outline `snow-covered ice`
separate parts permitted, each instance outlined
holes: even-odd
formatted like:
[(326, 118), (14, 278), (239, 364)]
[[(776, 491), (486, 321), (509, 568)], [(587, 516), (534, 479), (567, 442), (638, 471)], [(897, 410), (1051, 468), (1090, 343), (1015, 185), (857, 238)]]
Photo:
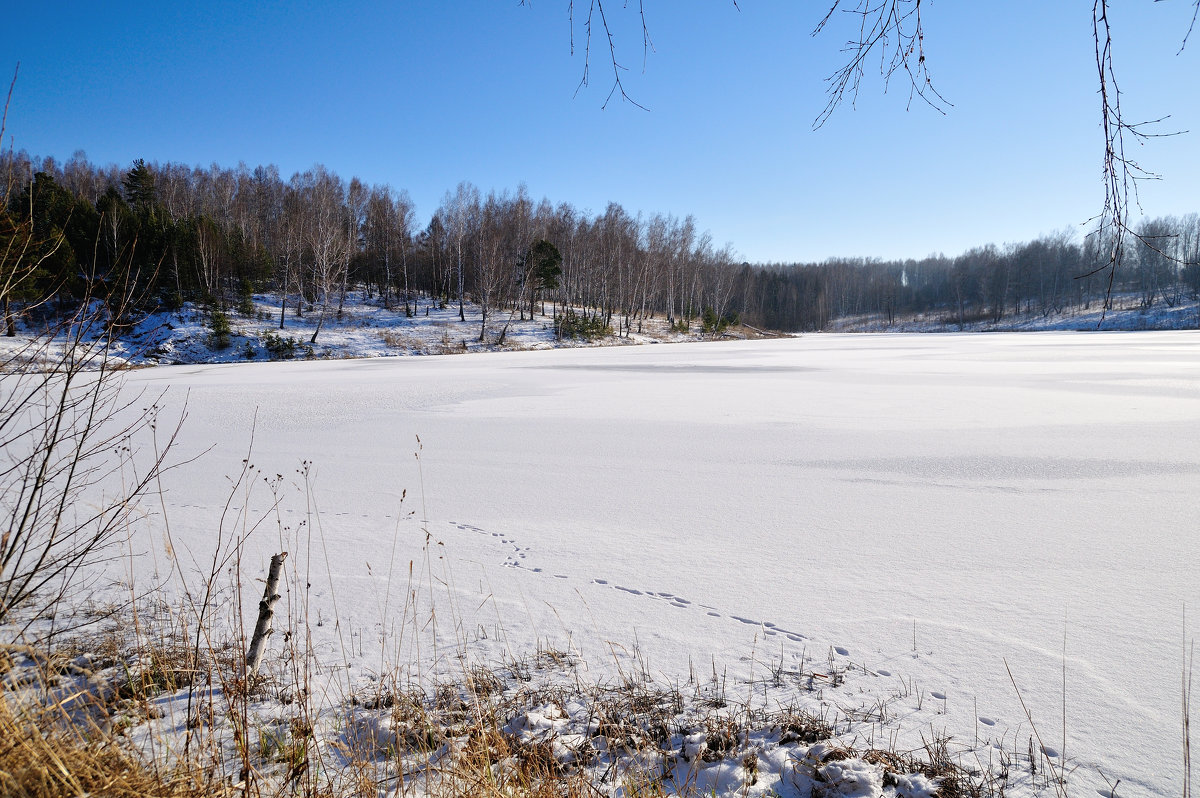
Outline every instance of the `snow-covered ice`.
[[(1200, 607), (1200, 336), (1187, 332), (902, 335), (812, 335), (796, 339), (362, 360), (156, 367), (127, 373), (125, 391), (165, 392), (165, 412), (188, 406), (176, 456), (204, 455), (163, 477), (174, 548), (200, 556), (210, 546), (246, 451), (260, 475), (282, 477), (282, 531), (266, 524), (251, 536), (249, 571), (264, 572), (270, 553), (288, 547), (299, 570), (311, 561), (313, 613), (334, 620), (313, 631), (365, 673), (418, 654), (396, 643), (411, 561), (419, 568), (428, 529), (433, 551), (428, 568), (441, 602), (439, 646), (466, 646), (482, 660), (548, 646), (576, 651), (598, 673), (636, 653), (669, 682), (717, 670), (736, 680), (822, 661), (856, 674), (827, 699), (842, 711), (868, 712), (882, 701), (910, 741), (942, 730), (980, 751), (1023, 748), (1032, 731), (1009, 675), (1015, 680), (1050, 757), (1065, 761), (1073, 788), (1087, 795), (1121, 778), (1120, 794), (1177, 794), (1181, 782), (1180, 693), (1182, 653)], [(133, 566), (144, 583), (168, 569), (159, 531)], [(558, 722), (548, 711), (525, 719), (528, 733)], [(274, 499), (261, 483), (249, 502), (264, 510)], [(158, 495), (145, 503), (148, 530), (161, 514)], [(845, 764), (847, 785), (878, 776)]]

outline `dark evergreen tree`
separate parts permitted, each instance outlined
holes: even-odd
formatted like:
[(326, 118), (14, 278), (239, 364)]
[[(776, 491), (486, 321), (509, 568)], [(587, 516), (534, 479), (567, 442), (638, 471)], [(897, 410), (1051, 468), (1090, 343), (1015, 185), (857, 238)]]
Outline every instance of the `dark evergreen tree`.
[(531, 248), (527, 257), (529, 266), (530, 300), (530, 319), (534, 316), (537, 295), (539, 291), (543, 292), (556, 290), (559, 286), (559, 279), (562, 274), (562, 255), (554, 244), (544, 239), (539, 239)]
[(155, 175), (142, 159), (137, 159), (122, 181), (126, 201), (136, 212), (149, 212), (154, 210), (157, 203), (155, 182)]

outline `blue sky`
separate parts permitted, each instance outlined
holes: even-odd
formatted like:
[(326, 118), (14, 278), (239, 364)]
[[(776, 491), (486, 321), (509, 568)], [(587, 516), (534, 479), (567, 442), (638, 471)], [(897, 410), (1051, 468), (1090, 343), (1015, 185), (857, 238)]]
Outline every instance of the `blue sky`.
[[(448, 189), (467, 179), (485, 191), (527, 185), (532, 195), (600, 212), (612, 200), (633, 211), (693, 214), (700, 227), (750, 261), (818, 260), (837, 255), (911, 257), (1026, 239), (1084, 223), (1102, 206), (1099, 115), (1090, 25), (1092, 4), (1081, 0), (925, 3), (926, 45), (934, 83), (953, 105), (944, 116), (908, 98), (907, 86), (897, 81), (888, 92), (871, 72), (854, 106), (846, 104), (818, 131), (811, 124), (825, 105), (824, 78), (840, 64), (839, 48), (852, 33), (849, 20), (835, 20), (820, 38), (809, 35), (830, 3), (774, 0), (654, 0), (644, 0), (654, 48), (643, 63), (637, 4), (607, 0), (628, 92), (649, 111), (615, 100), (602, 109), (611, 81), (606, 52), (593, 50), (592, 85), (580, 90), (583, 0), (576, 0), (575, 55), (571, 56), (567, 0), (397, 0), (379, 3), (23, 3), (8, 12), (0, 38), (0, 67), (8, 74), (21, 62), (4, 144), (65, 160), (82, 149), (94, 163), (127, 165), (135, 158), (203, 165), (278, 164), (284, 178), (320, 162), (341, 174), (409, 190), (424, 223)], [(1164, 179), (1141, 185), (1142, 206), (1152, 216), (1200, 211), (1200, 69), (1200, 35), (1177, 55), (1192, 9), (1187, 0), (1114, 0), (1115, 60), (1130, 120), (1172, 116), (1159, 131), (1191, 130), (1138, 147), (1136, 156)]]

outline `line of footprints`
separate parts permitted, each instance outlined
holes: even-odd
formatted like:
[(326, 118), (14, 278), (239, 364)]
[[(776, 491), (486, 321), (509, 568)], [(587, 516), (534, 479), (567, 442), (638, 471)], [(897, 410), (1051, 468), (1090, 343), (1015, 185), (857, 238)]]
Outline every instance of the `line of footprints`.
[[(675, 607), (683, 609), (694, 608), (703, 609), (708, 616), (715, 618), (727, 617), (735, 621), (748, 625), (762, 628), (767, 636), (782, 635), (795, 642), (801, 642), (808, 639), (805, 635), (782, 628), (771, 622), (765, 622), (732, 614), (724, 615), (715, 607), (704, 604), (694, 604), (689, 599), (666, 592), (646, 591), (611, 583), (608, 579), (593, 578), (592, 583), (625, 592), (629, 594), (666, 602)], [(448, 523), (458, 529), (496, 538), (502, 544), (510, 549), (503, 563), (504, 567), (525, 568), (534, 573), (543, 573), (543, 569), (539, 567), (529, 568), (524, 561), (531, 548), (518, 545), (515, 540), (500, 533), (491, 532), (470, 524), (452, 521)], [(849, 652), (845, 647), (835, 646), (833, 651), (842, 656), (848, 656)], [(555, 578), (568, 579), (566, 574), (552, 574)], [(891, 676), (889, 672), (875, 671), (884, 676)]]
[[(668, 592), (641, 590), (613, 583), (606, 579), (592, 578), (591, 583), (630, 594), (668, 603), (671, 606), (682, 609), (700, 608), (709, 616), (715, 618), (725, 617), (740, 623), (761, 628), (768, 637), (782, 635), (794, 642), (801, 642), (809, 639), (806, 635), (783, 628), (772, 622), (757, 620), (733, 614), (722, 614), (716, 607), (700, 603), (694, 603), (688, 599)], [(512, 568), (525, 568), (533, 573), (545, 573), (541, 567), (528, 567), (524, 562), (531, 549), (517, 544), (515, 540), (500, 533), (490, 532), (474, 525), (450, 521), (449, 524), (460, 530), (473, 532), (496, 539), (509, 550), (502, 565)], [(833, 645), (833, 650), (837, 655), (848, 657), (850, 652), (847, 648)], [(891, 671), (875, 667), (871, 672), (883, 677), (892, 677)], [(937, 700), (946, 700), (945, 693), (932, 690), (928, 695)], [(994, 726), (997, 721), (981, 716), (978, 721), (988, 727)], [(551, 574), (556, 578), (565, 580), (571, 578), (564, 574)], [(1046, 749), (1047, 756), (1057, 756), (1057, 752)]]

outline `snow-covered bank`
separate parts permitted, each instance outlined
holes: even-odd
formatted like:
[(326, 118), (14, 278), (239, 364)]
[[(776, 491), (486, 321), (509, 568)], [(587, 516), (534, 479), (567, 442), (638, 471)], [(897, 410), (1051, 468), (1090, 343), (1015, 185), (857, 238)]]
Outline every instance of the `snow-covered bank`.
[(960, 319), (953, 308), (926, 314), (896, 314), (890, 318), (884, 314), (868, 314), (842, 317), (831, 321), (827, 332), (990, 332), (1073, 331), (1140, 331), (1191, 330), (1200, 329), (1200, 301), (1194, 298), (1168, 304), (1160, 298), (1147, 304), (1141, 294), (1116, 294), (1111, 299), (1111, 305), (1107, 310), (1099, 300), (1085, 307), (1073, 306), (1042, 311), (1027, 306), (1018, 313), (1008, 309), (998, 315), (994, 313), (965, 315)]
[[(256, 360), (333, 359), (526, 350), (771, 337), (771, 333), (735, 325), (718, 333), (706, 333), (697, 319), (685, 330), (674, 328), (663, 318), (632, 319), (624, 328), (622, 318), (613, 316), (608, 334), (589, 338), (556, 335), (553, 305), (548, 305), (534, 317), (507, 310), (489, 312), (485, 326), (480, 306), (465, 302), (461, 315), (456, 303), (445, 304), (426, 298), (411, 301), (408, 314), (403, 303), (393, 297), (390, 302), (349, 291), (342, 305), (327, 308), (324, 315), (311, 304), (298, 316), (293, 298), (281, 321), (281, 298), (275, 294), (255, 294), (249, 306), (219, 314), (229, 328), (217, 334), (212, 311), (187, 302), (179, 311), (159, 311), (143, 315), (128, 328), (120, 331), (105, 352), (113, 365), (133, 366), (247, 362)], [(23, 321), (15, 338), (0, 338), (0, 354), (28, 345), (37, 336), (48, 345), (47, 356), (54, 357), (67, 343), (66, 336), (45, 340), (50, 321), (35, 324)], [(103, 324), (94, 324), (94, 337), (104, 334)]]
[[(342, 306), (328, 308), (325, 317), (312, 304), (299, 316), (293, 297), (280, 325), (280, 296), (259, 293), (241, 313), (231, 308), (224, 314), (230, 329), (222, 336), (215, 335), (212, 313), (189, 303), (179, 310), (150, 313), (119, 334), (105, 352), (115, 366), (134, 366), (248, 362), (269, 360), (365, 358), (567, 348), (768, 338), (783, 335), (736, 324), (717, 333), (705, 332), (697, 319), (685, 330), (670, 325), (664, 317), (634, 319), (626, 329), (620, 317), (612, 317), (610, 334), (587, 339), (555, 336), (553, 306), (534, 318), (506, 311), (490, 313), (485, 326), (479, 306), (466, 302), (461, 318), (456, 303), (444, 305), (424, 297), (413, 301), (407, 314), (402, 303), (393, 298), (386, 306), (380, 297), (349, 291)], [(1190, 330), (1200, 328), (1200, 302), (1188, 301), (1170, 307), (1160, 302), (1147, 310), (1138, 296), (1121, 295), (1113, 298), (1113, 309), (1092, 308), (1046, 313), (1006, 314), (1000, 319), (974, 317), (960, 327), (951, 311), (931, 315), (886, 317), (875, 313), (832, 320), (825, 333), (900, 333)], [(18, 325), (20, 336), (0, 339), (0, 353), (29, 345), (32, 336), (44, 334), (46, 327), (24, 321)], [(48, 344), (47, 356), (55, 357), (66, 341), (63, 337)]]

